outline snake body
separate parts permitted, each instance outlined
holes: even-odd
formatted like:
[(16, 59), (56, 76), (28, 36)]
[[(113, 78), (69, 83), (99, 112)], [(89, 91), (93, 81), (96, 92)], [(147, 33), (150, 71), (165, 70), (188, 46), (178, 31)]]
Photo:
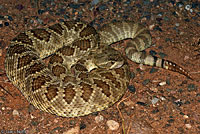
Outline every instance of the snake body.
[[(111, 106), (123, 96), (129, 83), (130, 77), (129, 67), (125, 58), (117, 51), (110, 47), (110, 44), (126, 39), (131, 39), (131, 43), (128, 44), (125, 50), (126, 56), (131, 60), (137, 63), (160, 67), (181, 73), (187, 76), (190, 76), (184, 69), (172, 62), (149, 55), (148, 55), (142, 51), (151, 46), (151, 36), (149, 31), (143, 25), (133, 22), (125, 21), (110, 23), (97, 30), (87, 24), (80, 22), (65, 21), (53, 25), (47, 28), (28, 30), (17, 35), (11, 42), (10, 46), (8, 47), (5, 62), (6, 73), (11, 82), (19, 89), (29, 102), (39, 109), (43, 111), (65, 117), (74, 117), (87, 115), (93, 112), (100, 111)], [(42, 60), (51, 55), (48, 67)]]

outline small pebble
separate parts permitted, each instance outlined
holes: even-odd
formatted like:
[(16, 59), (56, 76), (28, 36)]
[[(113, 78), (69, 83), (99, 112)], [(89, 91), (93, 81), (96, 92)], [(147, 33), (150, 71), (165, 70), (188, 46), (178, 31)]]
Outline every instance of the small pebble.
[(185, 126), (189, 129), (192, 127), (191, 124), (185, 124)]
[(8, 16), (8, 20), (13, 21), (13, 18), (10, 16)]
[(58, 123), (58, 119), (54, 119), (53, 123), (54, 121), (54, 123)]
[(5, 22), (4, 24), (5, 26), (9, 26), (9, 22)]
[(13, 108), (9, 107), (6, 107), (6, 110), (11, 110)]
[(150, 88), (150, 90), (154, 92), (158, 92), (158, 88), (154, 87)]
[(129, 85), (128, 88), (131, 93), (135, 93), (136, 90), (134, 86), (133, 85)]
[(188, 56), (184, 56), (184, 60), (186, 61), (187, 59), (188, 61), (190, 57)]
[(80, 130), (83, 129), (85, 129), (86, 128), (86, 124), (82, 123), (80, 125)]
[(178, 27), (181, 25), (179, 23), (175, 23), (175, 26)]
[(158, 98), (154, 97), (151, 101), (154, 106), (159, 100)]
[(72, 128), (68, 130), (65, 132), (62, 133), (64, 134), (79, 134), (80, 132), (80, 130), (78, 126), (73, 128)]
[(162, 82), (160, 82), (159, 85), (162, 86), (166, 85), (166, 81)]
[(97, 116), (95, 118), (96, 123), (98, 123), (104, 120), (104, 117), (101, 115)]
[(31, 114), (30, 115), (31, 119), (37, 118)]
[(108, 120), (107, 123), (106, 123), (110, 130), (117, 130), (119, 127), (119, 123), (113, 120)]
[(147, 85), (150, 81), (149, 79), (145, 79), (142, 83), (143, 85)]
[(153, 30), (155, 26), (154, 24), (153, 24), (149, 26), (149, 30)]
[(182, 112), (180, 112), (180, 115), (186, 115)]
[(168, 78), (166, 81), (166, 84), (170, 85), (170, 80)]
[(187, 5), (186, 4), (185, 9), (189, 11), (191, 9), (191, 5)]
[(147, 104), (143, 102), (138, 101), (138, 102), (135, 103), (142, 106), (147, 106)]
[(142, 70), (145, 70), (145, 66), (143, 64), (139, 64), (139, 68)]
[(166, 100), (166, 98), (161, 96), (160, 99), (162, 100)]
[(13, 115), (15, 116), (19, 116), (19, 112), (17, 110), (13, 110)]
[(182, 116), (186, 119), (190, 118), (187, 116), (189, 115), (187, 115)]
[(175, 104), (179, 107), (184, 103), (179, 99), (177, 100), (175, 100), (174, 103)]
[(179, 34), (182, 35), (184, 35), (186, 33), (182, 31), (181, 30)]

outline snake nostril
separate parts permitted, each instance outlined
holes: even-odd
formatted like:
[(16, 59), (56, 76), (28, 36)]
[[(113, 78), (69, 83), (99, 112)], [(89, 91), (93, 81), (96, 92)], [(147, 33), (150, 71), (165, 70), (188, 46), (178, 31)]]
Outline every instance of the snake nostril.
[[(151, 46), (151, 36), (148, 30), (143, 26), (137, 23), (125, 21), (112, 23), (108, 24), (97, 32), (94, 28), (84, 23), (78, 22), (65, 21), (54, 25), (44, 29), (36, 29), (27, 31), (21, 34), (14, 39), (8, 49), (5, 61), (5, 67), (8, 77), (15, 86), (16, 84), (25, 97), (36, 107), (41, 110), (64, 117), (74, 117), (87, 115), (93, 112), (104, 110), (119, 100), (125, 93), (130, 80), (129, 73), (130, 72), (127, 60), (120, 53), (109, 46), (113, 43), (130, 38), (133, 39), (131, 44), (126, 47), (127, 57), (131, 57), (130, 59), (135, 62), (153, 66), (155, 62), (157, 67), (162, 67), (164, 62), (146, 54), (142, 51)], [(181, 68), (170, 62), (166, 62), (166, 68), (171, 68), (189, 76), (188, 73)], [(43, 60), (51, 55), (53, 58), (50, 59), (51, 69), (48, 68)], [(103, 44), (97, 44), (97, 42), (101, 42)], [(100, 36), (100, 41), (98, 36)]]

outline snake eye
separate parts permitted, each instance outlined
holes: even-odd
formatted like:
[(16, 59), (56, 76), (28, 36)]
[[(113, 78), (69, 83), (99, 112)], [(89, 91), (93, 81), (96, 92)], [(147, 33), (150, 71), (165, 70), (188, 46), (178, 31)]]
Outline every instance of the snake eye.
[(115, 62), (113, 61), (111, 61), (111, 64), (115, 64)]

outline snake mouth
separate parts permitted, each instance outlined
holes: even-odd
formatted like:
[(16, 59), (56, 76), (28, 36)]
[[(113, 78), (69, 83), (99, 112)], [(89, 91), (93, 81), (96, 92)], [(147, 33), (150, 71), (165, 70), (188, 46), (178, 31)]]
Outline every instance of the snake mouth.
[(115, 62), (110, 68), (110, 69), (114, 69), (122, 67), (124, 65), (124, 61), (118, 61), (120, 62)]

